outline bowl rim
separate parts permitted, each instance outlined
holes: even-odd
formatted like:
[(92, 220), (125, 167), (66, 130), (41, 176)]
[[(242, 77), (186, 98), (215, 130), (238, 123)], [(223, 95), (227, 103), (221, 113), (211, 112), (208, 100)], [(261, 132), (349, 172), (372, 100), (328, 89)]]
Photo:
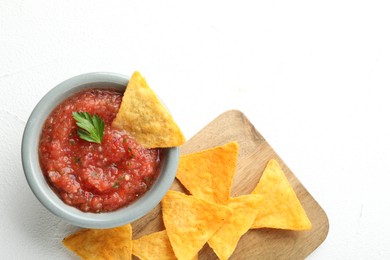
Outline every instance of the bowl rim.
[(159, 175), (152, 187), (138, 199), (127, 206), (111, 212), (97, 213), (91, 213), (83, 212), (74, 207), (68, 205), (63, 202), (51, 188), (44, 177), (39, 164), (38, 155), (39, 138), (42, 130), (42, 127), (49, 113), (60, 103), (65, 99), (83, 89), (104, 87), (124, 91), (128, 83), (130, 77), (121, 74), (109, 72), (90, 72), (73, 77), (61, 82), (44, 95), (34, 108), (28, 119), (23, 133), (21, 149), (21, 156), (24, 173), (29, 186), (38, 200), (51, 212), (55, 215), (76, 226), (87, 228), (111, 228), (135, 221), (145, 215), (158, 205), (171, 186), (175, 178), (178, 165), (180, 151), (180, 147), (164, 148), (164, 161), (161, 167)]

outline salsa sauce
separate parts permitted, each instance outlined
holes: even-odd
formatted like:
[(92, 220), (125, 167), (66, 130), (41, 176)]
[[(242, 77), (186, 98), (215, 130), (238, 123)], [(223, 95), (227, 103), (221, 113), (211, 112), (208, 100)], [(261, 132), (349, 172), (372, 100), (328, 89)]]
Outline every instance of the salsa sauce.
[[(122, 94), (114, 90), (90, 89), (75, 94), (58, 105), (45, 121), (39, 143), (39, 159), (43, 173), (53, 189), (66, 204), (73, 206), (85, 212), (92, 212), (96, 213), (113, 211), (129, 204), (135, 200), (149, 189), (159, 175), (162, 153), (162, 149), (145, 149), (128, 134), (111, 128), (111, 124), (116, 115), (122, 100)], [(105, 123), (103, 139), (101, 144), (93, 143), (80, 139), (77, 133), (78, 128), (71, 112), (87, 112), (93, 115), (98, 115)]]

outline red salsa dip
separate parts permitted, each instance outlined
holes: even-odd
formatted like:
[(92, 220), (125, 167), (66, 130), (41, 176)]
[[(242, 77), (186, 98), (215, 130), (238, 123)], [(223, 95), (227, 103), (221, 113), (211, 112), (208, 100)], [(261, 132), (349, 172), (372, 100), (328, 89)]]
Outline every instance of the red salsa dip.
[[(114, 90), (104, 89), (88, 89), (73, 95), (58, 105), (45, 121), (39, 143), (39, 160), (44, 175), (52, 188), (65, 203), (86, 212), (91, 212), (95, 213), (112, 211), (128, 205), (147, 191), (152, 186), (159, 174), (162, 155), (162, 149), (145, 149), (128, 134), (111, 128), (111, 124), (116, 115), (121, 103), (123, 94)], [(85, 141), (78, 136), (76, 122), (71, 112), (88, 112), (91, 116), (97, 115), (105, 122), (104, 134), (101, 144)]]

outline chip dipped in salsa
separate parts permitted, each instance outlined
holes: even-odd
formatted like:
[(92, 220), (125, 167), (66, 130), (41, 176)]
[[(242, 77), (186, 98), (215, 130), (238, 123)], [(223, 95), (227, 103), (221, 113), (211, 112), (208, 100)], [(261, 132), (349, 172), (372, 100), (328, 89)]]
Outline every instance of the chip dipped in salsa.
[[(96, 213), (113, 211), (129, 204), (146, 192), (152, 186), (159, 174), (163, 153), (162, 148), (146, 149), (125, 131), (112, 128), (111, 125), (121, 105), (123, 93), (110, 89), (88, 89), (75, 94), (58, 105), (48, 117), (43, 127), (39, 143), (39, 160), (44, 175), (52, 188), (65, 203), (86, 212)], [(104, 133), (100, 143), (85, 140), (80, 137), (80, 130), (73, 113), (87, 113), (92, 117), (97, 117), (103, 121)]]

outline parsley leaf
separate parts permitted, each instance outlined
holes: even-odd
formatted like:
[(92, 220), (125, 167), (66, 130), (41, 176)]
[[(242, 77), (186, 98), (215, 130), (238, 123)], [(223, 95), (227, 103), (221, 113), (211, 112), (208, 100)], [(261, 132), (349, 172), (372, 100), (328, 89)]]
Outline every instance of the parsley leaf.
[(104, 132), (104, 127), (105, 125), (103, 121), (99, 116), (95, 115), (92, 118), (91, 115), (87, 112), (74, 112), (72, 113), (73, 117), (76, 121), (77, 126), (79, 127), (78, 132), (79, 137), (84, 140), (101, 144)]

